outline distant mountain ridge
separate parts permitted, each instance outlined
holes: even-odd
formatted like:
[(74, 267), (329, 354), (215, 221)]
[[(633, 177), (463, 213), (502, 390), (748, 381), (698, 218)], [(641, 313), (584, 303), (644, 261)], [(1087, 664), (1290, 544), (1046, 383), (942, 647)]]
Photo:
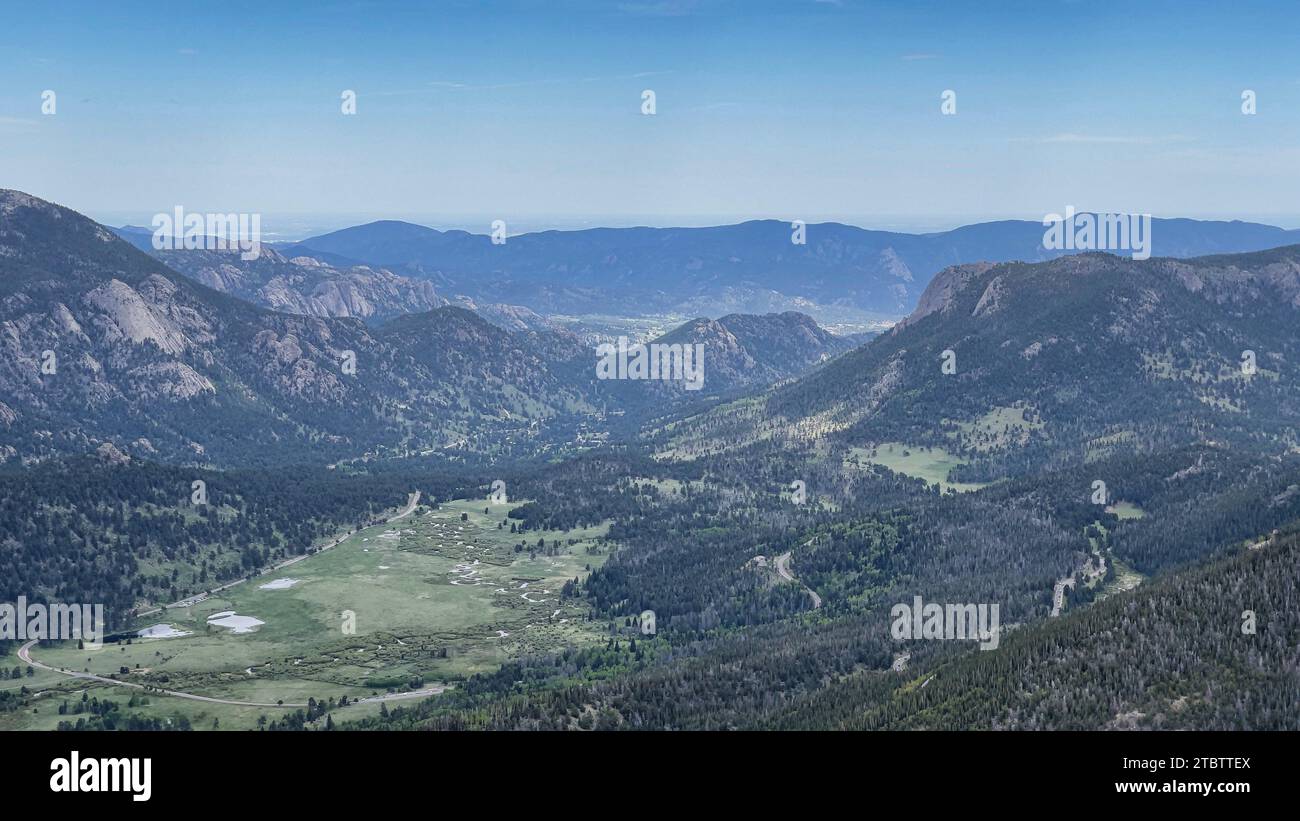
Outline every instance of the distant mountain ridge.
[(1300, 334), (1300, 245), (1246, 254), (1138, 261), (1101, 253), (1082, 254), (1040, 263), (970, 264), (948, 268), (932, 280), (916, 311), (891, 331), (789, 384), (769, 390), (763, 401), (722, 405), (666, 437), (666, 447), (683, 455), (774, 440), (797, 444), (829, 439), (864, 448), (888, 441), (940, 447), (982, 464), (965, 474), (988, 478), (1035, 463), (1084, 461), (1108, 452), (1228, 441), (1241, 448), (1276, 454), (1300, 447)]
[(244, 260), (237, 249), (194, 249), (160, 250), (153, 247), (151, 229), (124, 225), (111, 231), (173, 269), (213, 289), (280, 312), (321, 317), (354, 317), (376, 324), (408, 313), (418, 313), (453, 304), (473, 310), (493, 324), (508, 330), (558, 330), (555, 325), (526, 307), (493, 303), (477, 303), (468, 297), (439, 295), (429, 280), (398, 275), (385, 268), (369, 266), (331, 254), (304, 255), (289, 257), (269, 245), (262, 245), (256, 259)]
[(725, 391), (773, 383), (810, 369), (856, 347), (861, 342), (855, 338), (836, 336), (823, 329), (809, 316), (795, 312), (763, 315), (733, 314), (716, 319), (695, 319), (653, 341), (666, 344), (703, 344), (706, 354), (707, 382), (711, 390)]
[[(795, 309), (829, 322), (827, 311), (853, 309), (866, 316), (898, 317), (910, 312), (934, 273), (952, 265), (977, 262), (1044, 261), (1074, 252), (1044, 248), (1041, 221), (1001, 221), (965, 226), (945, 232), (914, 234), (870, 230), (837, 223), (807, 224), (804, 244), (795, 244), (790, 222), (764, 220), (706, 228), (601, 228), (573, 231), (546, 231), (508, 237), (503, 244), (493, 244), (489, 236), (459, 231), (443, 231), (398, 221), (380, 221), (320, 235), (286, 247), (286, 254), (354, 259), (429, 280), (442, 290), (466, 294), (474, 299), (523, 305), (544, 314), (621, 311), (625, 313), (672, 312), (714, 315)], [(1300, 232), (1253, 223), (1170, 219), (1152, 219), (1153, 254), (1170, 258), (1247, 252), (1300, 243)]]
[[(688, 398), (658, 382), (597, 379), (595, 348), (570, 332), (531, 327), (537, 318), (526, 311), (500, 311), (496, 321), (515, 324), (509, 331), (464, 308), (447, 305), (369, 325), (356, 316), (304, 315), (267, 309), (181, 274), (83, 215), (20, 192), (0, 190), (0, 462), (96, 451), (106, 444), (130, 457), (225, 466), (347, 459), (382, 453), (439, 450), (500, 454), (513, 447), (528, 453), (574, 442), (578, 429), (601, 429), (606, 409), (630, 415), (660, 411)], [(709, 391), (727, 391), (795, 375), (846, 345), (803, 317), (732, 318), (745, 326), (746, 347), (733, 352), (752, 367), (727, 369), (721, 347), (708, 353), (721, 367)], [(187, 252), (183, 261), (218, 265), (219, 285), (239, 293), (257, 270), (238, 267), (221, 252)], [(314, 269), (263, 248), (271, 281)], [(728, 338), (723, 326), (701, 319), (714, 332), (705, 344)], [(800, 324), (805, 332), (786, 340), (784, 328)]]
[(426, 311), (448, 304), (428, 281), (399, 276), (385, 269), (361, 265), (342, 269), (308, 256), (288, 258), (271, 247), (263, 246), (255, 260), (241, 259), (239, 250), (154, 250), (149, 236), (118, 229), (114, 232), (172, 268), (211, 288), (281, 312), (320, 317), (354, 317), (367, 321), (382, 321), (402, 314)]

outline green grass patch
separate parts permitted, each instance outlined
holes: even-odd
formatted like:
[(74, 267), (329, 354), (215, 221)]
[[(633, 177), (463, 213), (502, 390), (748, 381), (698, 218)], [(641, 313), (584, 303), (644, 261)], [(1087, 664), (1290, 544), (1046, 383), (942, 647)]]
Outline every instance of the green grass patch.
[(1118, 501), (1113, 504), (1106, 507), (1106, 511), (1115, 515), (1121, 520), (1138, 519), (1144, 518), (1147, 515), (1145, 511), (1133, 503), (1125, 501)]
[(944, 491), (970, 492), (986, 487), (987, 483), (954, 482), (949, 480), (950, 470), (959, 465), (966, 464), (966, 460), (951, 454), (941, 448), (913, 446), (895, 442), (881, 444), (871, 449), (859, 447), (850, 448), (849, 460), (856, 458), (861, 463), (876, 464), (898, 473), (923, 480), (928, 484), (937, 484)]
[[(508, 513), (521, 502), (496, 505), (478, 499), (449, 502), (389, 524), (363, 529), (336, 546), (274, 572), (240, 584), (192, 607), (166, 610), (142, 620), (136, 628), (164, 622), (191, 634), (181, 638), (139, 639), (94, 650), (78, 650), (75, 643), (33, 650), (34, 657), (47, 664), (106, 676), (128, 671), (122, 679), (217, 698), (287, 704), (347, 696), (351, 700), (403, 689), (417, 676), (429, 686), (492, 670), (511, 657), (604, 641), (603, 629), (588, 622), (582, 604), (560, 598), (562, 584), (602, 565), (609, 555), (608, 523), (584, 529), (511, 534)], [(283, 715), (283, 709), (210, 704), (154, 694), (145, 710), (164, 717), (178, 712), (190, 717), (196, 728), (209, 729), (214, 718), (226, 729), (253, 727), (261, 714)], [(225, 610), (264, 621), (254, 632), (238, 633), (208, 624), (208, 617)], [(89, 683), (39, 671), (29, 686), (84, 689)], [(0, 726), (51, 728), (44, 709)], [(263, 590), (261, 586), (278, 579), (297, 579), (292, 587)], [(125, 692), (123, 703), (132, 690), (90, 683), (91, 688)]]

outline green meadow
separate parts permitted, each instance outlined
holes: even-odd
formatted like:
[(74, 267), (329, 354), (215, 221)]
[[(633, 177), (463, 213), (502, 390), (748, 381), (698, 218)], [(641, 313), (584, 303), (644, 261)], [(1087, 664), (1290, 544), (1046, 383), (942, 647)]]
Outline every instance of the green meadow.
[[(145, 639), (79, 651), (74, 643), (33, 650), (33, 657), (46, 664), (214, 698), (291, 705), (346, 696), (351, 700), (406, 691), (452, 685), (473, 673), (492, 670), (513, 656), (604, 640), (603, 628), (586, 620), (586, 609), (560, 599), (561, 585), (598, 567), (608, 558), (607, 525), (577, 530), (511, 534), (508, 512), (518, 505), (460, 500), (419, 509), (402, 520), (361, 530), (338, 545), (269, 574), (242, 583), (189, 608), (169, 609), (142, 620), (134, 629), (165, 623), (188, 636)], [(183, 714), (198, 728), (208, 729), (216, 718), (223, 729), (249, 728), (265, 713), (274, 719), (284, 708), (214, 704), (149, 693), (150, 704), (135, 711), (169, 718)], [(49, 690), (50, 709), (17, 717), (0, 717), (0, 726), (55, 727), (59, 700), (84, 690), (125, 704), (135, 690), (38, 671), (36, 678), (11, 683)], [(229, 612), (264, 622), (247, 633), (209, 624), (211, 616)], [(336, 713), (335, 722), (379, 711), (378, 703), (358, 705)], [(294, 580), (291, 586), (263, 588), (278, 580)]]
[(928, 484), (938, 484), (943, 491), (970, 492), (988, 486), (984, 483), (954, 482), (949, 480), (950, 470), (967, 461), (938, 447), (918, 447), (895, 442), (880, 443), (872, 449), (857, 447), (851, 449), (849, 459), (856, 457), (859, 462), (880, 465), (894, 472), (923, 480)]
[(1138, 519), (1145, 517), (1146, 513), (1143, 509), (1132, 503), (1125, 501), (1118, 501), (1113, 504), (1106, 507), (1106, 511), (1115, 515), (1121, 520)]

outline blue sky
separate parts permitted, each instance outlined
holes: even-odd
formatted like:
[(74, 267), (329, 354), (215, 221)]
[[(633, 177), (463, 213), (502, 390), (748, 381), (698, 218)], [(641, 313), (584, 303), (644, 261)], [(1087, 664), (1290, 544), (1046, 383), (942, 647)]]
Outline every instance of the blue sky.
[[(487, 230), (484, 219), (504, 218), (513, 226), (650, 223), (699, 224), (761, 217), (846, 221), (871, 227), (938, 228), (985, 218), (1038, 218), (1066, 207), (1186, 216), (1259, 219), (1296, 228), (1300, 218), (1300, 5), (1293, 2), (891, 2), (792, 0), (635, 0), (608, 2), (551, 2), (83, 4), (10, 8), (0, 32), (0, 185), (43, 196), (107, 221), (141, 220), (179, 204), (192, 211), (259, 211), (272, 229), (390, 217)], [(343, 89), (358, 93), (357, 115), (339, 113)], [(642, 90), (656, 91), (657, 114), (640, 114)], [(1241, 114), (1242, 90), (1256, 91), (1258, 114)], [(940, 114), (940, 94), (956, 91), (957, 114)], [(40, 113), (45, 88), (57, 93), (57, 114)]]

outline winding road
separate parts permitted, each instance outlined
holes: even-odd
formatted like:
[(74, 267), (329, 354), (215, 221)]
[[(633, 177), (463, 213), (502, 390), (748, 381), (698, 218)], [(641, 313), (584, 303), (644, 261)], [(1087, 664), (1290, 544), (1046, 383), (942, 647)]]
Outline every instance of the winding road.
[[(822, 598), (814, 591), (805, 585), (790, 573), (788, 566), (792, 555), (790, 550), (774, 559), (775, 566), (780, 576), (784, 579), (801, 585), (810, 596), (813, 602), (814, 609), (819, 609), (822, 605)], [(804, 546), (811, 544), (811, 540), (803, 545)]]
[[(307, 704), (272, 703), (244, 701), (211, 697), (178, 691), (158, 688), (83, 672), (79, 672), (47, 665), (31, 657), (30, 650), (38, 641), (32, 640), (18, 650), (18, 656), (22, 661), (35, 667), (75, 678), (91, 680), (115, 686), (134, 688), (151, 693), (165, 695), (197, 701), (235, 706), (295, 709), (308, 708)], [(353, 703), (370, 703), (399, 700), (439, 694), (444, 691), (446, 687), (436, 687), (423, 690), (362, 698)], [(187, 598), (166, 607), (170, 608), (191, 606), (206, 599), (212, 594), (246, 581), (241, 579), (199, 596)], [(410, 494), (407, 505), (383, 524), (388, 524), (406, 517), (414, 511), (422, 493), (417, 490)], [(261, 575), (274, 572), (314, 554), (304, 554), (276, 565)], [(352, 535), (356, 531), (349, 531), (320, 548), (316, 553), (336, 546)]]
[(47, 665), (30, 657), (30, 649), (38, 642), (34, 640), (29, 642), (18, 650), (18, 656), (21, 660), (35, 667), (76, 678), (96, 681), (111, 685), (138, 689), (144, 691), (198, 701), (237, 706), (246, 706), (276, 708), (307, 708), (307, 704), (282, 704), (242, 701), (203, 696), (184, 692), (156, 688), (137, 683), (118, 680), (93, 674), (68, 670)]

